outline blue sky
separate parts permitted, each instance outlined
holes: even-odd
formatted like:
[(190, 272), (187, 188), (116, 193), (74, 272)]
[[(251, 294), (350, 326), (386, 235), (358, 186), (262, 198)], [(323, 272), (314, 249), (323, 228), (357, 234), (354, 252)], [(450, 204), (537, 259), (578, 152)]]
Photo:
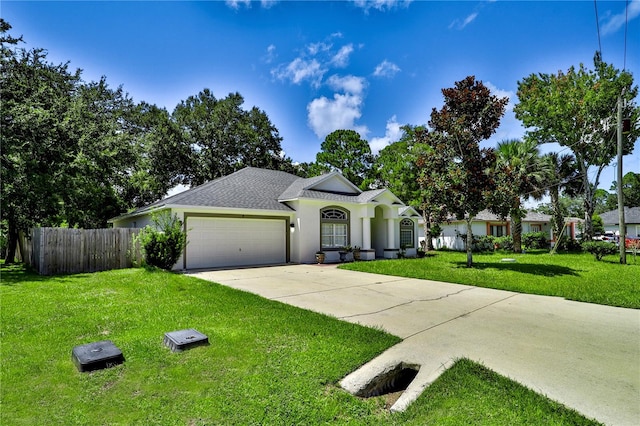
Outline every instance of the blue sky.
[[(326, 135), (335, 129), (356, 129), (376, 151), (399, 138), (401, 124), (425, 124), (433, 107), (442, 107), (441, 90), (472, 74), (498, 94), (511, 97), (508, 111), (496, 135), (483, 145), (494, 146), (502, 139), (522, 137), (524, 130), (512, 114), (517, 82), (532, 73), (554, 73), (583, 63), (592, 69), (594, 53), (599, 47), (597, 25), (604, 60), (632, 72), (640, 84), (640, 1), (597, 1), (598, 20), (593, 1), (440, 1), (357, 0), (333, 2), (289, 1), (105, 2), (1, 1), (0, 15), (13, 26), (12, 35), (23, 35), (28, 47), (46, 47), (51, 62), (70, 62), (71, 68), (82, 68), (85, 81), (97, 80), (104, 74), (112, 88), (121, 85), (135, 101), (146, 101), (171, 110), (181, 101), (208, 87), (219, 99), (236, 90), (244, 96), (246, 110), (255, 105), (266, 112), (283, 137), (282, 148), (295, 161), (313, 161)], [(624, 171), (640, 172), (640, 142), (636, 142), (634, 154), (624, 158)], [(615, 177), (615, 167), (609, 167), (603, 174), (600, 187), (608, 190)], [(558, 146), (543, 146), (543, 151), (560, 150)], [(628, 20), (625, 57), (625, 15)]]

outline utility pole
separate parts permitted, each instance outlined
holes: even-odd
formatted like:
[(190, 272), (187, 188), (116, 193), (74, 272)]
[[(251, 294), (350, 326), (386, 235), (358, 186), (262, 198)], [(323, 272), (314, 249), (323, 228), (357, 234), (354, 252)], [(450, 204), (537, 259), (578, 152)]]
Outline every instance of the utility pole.
[(622, 188), (623, 172), (623, 161), (622, 157), (623, 151), (622, 104), (622, 95), (619, 94), (617, 104), (617, 181), (617, 195), (618, 205), (619, 227), (619, 242), (620, 264), (626, 264), (626, 251), (625, 242), (626, 230), (624, 212), (624, 204)]

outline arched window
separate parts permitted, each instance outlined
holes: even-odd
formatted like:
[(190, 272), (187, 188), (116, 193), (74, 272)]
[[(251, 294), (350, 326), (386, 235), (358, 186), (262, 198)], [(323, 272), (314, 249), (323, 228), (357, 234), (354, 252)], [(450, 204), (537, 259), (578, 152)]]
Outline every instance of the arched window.
[(335, 207), (330, 207), (321, 210), (321, 249), (338, 249), (348, 244), (349, 226), (349, 218), (348, 211)]
[(400, 223), (400, 241), (401, 247), (406, 248), (413, 248), (415, 244), (414, 233), (414, 223), (411, 219), (405, 218)]

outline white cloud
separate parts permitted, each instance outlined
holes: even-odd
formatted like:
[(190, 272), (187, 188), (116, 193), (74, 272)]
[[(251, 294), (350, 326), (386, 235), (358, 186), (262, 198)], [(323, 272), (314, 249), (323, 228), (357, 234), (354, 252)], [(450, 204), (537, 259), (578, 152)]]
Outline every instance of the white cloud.
[(267, 52), (263, 59), (265, 63), (272, 63), (277, 57), (276, 50), (276, 46), (272, 44), (270, 44), (267, 48)]
[(508, 97), (509, 99), (508, 103), (505, 110), (507, 112), (513, 110), (514, 104), (516, 97), (515, 92), (501, 89), (498, 88), (489, 81), (482, 83), (490, 90), (491, 94), (496, 96), (499, 98)]
[(390, 62), (385, 59), (384, 61), (377, 65), (374, 71), (374, 76), (379, 77), (386, 77), (390, 78), (400, 71), (400, 68), (394, 63)]
[(249, 0), (226, 0), (225, 2), (227, 6), (233, 9), (237, 10), (239, 9), (241, 5), (243, 5), (250, 9), (251, 5), (251, 1)]
[(316, 59), (306, 60), (299, 57), (295, 59), (285, 67), (281, 66), (272, 70), (271, 74), (275, 77), (282, 80), (288, 79), (297, 85), (306, 80), (311, 82), (312, 86), (317, 87), (321, 84), (322, 79), (326, 71)]
[[(247, 8), (251, 8), (252, 2), (251, 0), (225, 0), (226, 5), (232, 9), (237, 10), (243, 5)], [(260, 0), (260, 4), (263, 9), (268, 9), (275, 5), (280, 0)]]
[(319, 42), (317, 43), (312, 43), (307, 46), (307, 50), (310, 55), (314, 56), (322, 52), (326, 52), (330, 50), (333, 46), (333, 45), (329, 43)]
[(332, 100), (323, 96), (314, 100), (308, 104), (307, 108), (308, 114), (308, 123), (311, 128), (319, 139), (324, 139), (327, 135), (336, 130), (343, 129), (348, 129), (357, 131), (362, 137), (366, 137), (369, 131), (366, 126), (355, 125), (355, 121), (361, 117), (361, 111), (363, 100), (361, 96), (349, 93), (343, 94), (335, 93)]
[(386, 127), (385, 136), (372, 138), (369, 144), (373, 153), (376, 154), (385, 147), (390, 144), (397, 141), (402, 137), (403, 131), (400, 124), (398, 123), (395, 114), (387, 122)]
[(267, 9), (271, 8), (272, 7), (279, 2), (277, 1), (279, 0), (261, 0), (261, 4), (262, 8)]
[(477, 18), (478, 14), (478, 12), (474, 12), (469, 15), (463, 20), (461, 21), (458, 19), (454, 20), (449, 26), (449, 29), (455, 28), (459, 30), (463, 29)]
[(344, 67), (348, 65), (349, 57), (354, 50), (352, 43), (344, 46), (335, 54), (331, 60), (331, 63), (337, 67)]
[(364, 9), (367, 14), (370, 9), (374, 9), (380, 11), (391, 10), (397, 7), (407, 7), (411, 4), (413, 0), (353, 0), (355, 5)]
[(297, 58), (288, 63), (281, 64), (271, 70), (271, 75), (275, 78), (282, 80), (289, 80), (295, 84), (299, 84), (306, 80), (310, 81), (311, 85), (316, 88), (320, 86), (326, 72), (332, 68), (342, 68), (348, 65), (349, 58), (354, 49), (353, 43), (341, 47), (336, 53), (330, 40), (336, 38), (342, 37), (342, 33), (333, 33), (325, 41), (307, 44), (301, 51)]
[(343, 77), (336, 75), (331, 75), (327, 80), (327, 84), (335, 91), (343, 91), (352, 94), (357, 95), (361, 95), (366, 86), (367, 82), (365, 78), (356, 76), (350, 75)]
[(633, 19), (640, 16), (640, 0), (635, 0), (630, 2), (627, 6), (626, 11), (624, 9), (620, 14), (612, 15), (606, 18), (606, 22), (603, 23), (601, 30), (603, 35), (607, 35), (613, 33), (617, 31), (625, 25), (625, 22), (631, 21)]

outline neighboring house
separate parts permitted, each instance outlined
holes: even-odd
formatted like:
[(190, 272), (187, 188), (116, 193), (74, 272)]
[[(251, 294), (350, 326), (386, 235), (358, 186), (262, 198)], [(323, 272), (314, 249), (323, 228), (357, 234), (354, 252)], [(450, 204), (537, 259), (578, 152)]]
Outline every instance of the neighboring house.
[[(640, 237), (640, 207), (624, 207), (624, 219), (626, 227), (626, 237)], [(618, 234), (619, 228), (619, 214), (618, 209), (606, 212), (599, 215), (602, 219), (605, 231), (605, 232), (609, 231)]]
[[(483, 236), (492, 235), (497, 237), (511, 235), (511, 224), (509, 216), (506, 220), (501, 220), (499, 216), (492, 213), (487, 210), (484, 210), (478, 213), (472, 222), (472, 231), (475, 236)], [(439, 237), (433, 239), (433, 244), (435, 248), (447, 248), (457, 250), (465, 250), (465, 242), (461, 235), (467, 234), (466, 221), (450, 218), (448, 223), (441, 224), (442, 232)], [(522, 233), (539, 232), (543, 232), (547, 234), (550, 241), (553, 241), (552, 224), (552, 216), (540, 213), (532, 212), (528, 212), (522, 221)], [(567, 233), (573, 239), (576, 235), (576, 228), (577, 220), (567, 220)], [(424, 228), (422, 218), (419, 221), (419, 240), (424, 241)]]
[(417, 228), (418, 212), (406, 205), (387, 189), (362, 191), (337, 172), (306, 179), (284, 172), (249, 167), (110, 220), (114, 227), (143, 227), (152, 223), (150, 213), (167, 210), (181, 219), (187, 232), (188, 245), (173, 269), (214, 268), (292, 263), (314, 263), (316, 251), (324, 251), (328, 262), (339, 261), (339, 248), (346, 245), (361, 247), (361, 259), (395, 258), (401, 246), (408, 247), (406, 255), (415, 255), (418, 243)]

